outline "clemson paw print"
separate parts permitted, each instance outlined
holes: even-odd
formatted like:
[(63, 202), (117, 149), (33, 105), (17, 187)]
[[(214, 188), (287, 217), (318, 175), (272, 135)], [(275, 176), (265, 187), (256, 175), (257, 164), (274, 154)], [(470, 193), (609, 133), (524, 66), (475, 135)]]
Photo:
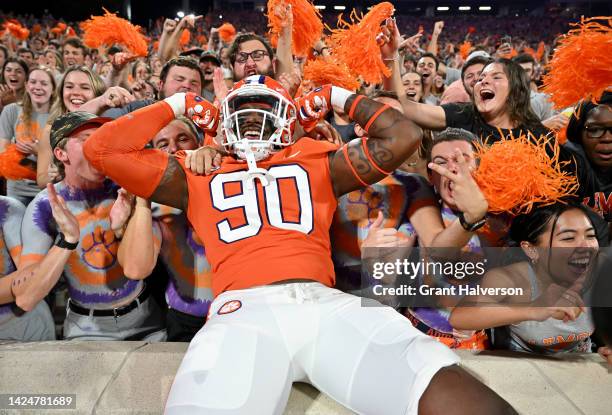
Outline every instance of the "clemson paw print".
[(98, 226), (92, 232), (88, 234), (82, 239), (81, 244), (82, 253), (81, 256), (82, 261), (92, 268), (102, 270), (107, 269), (115, 265), (117, 258), (118, 244), (114, 234), (111, 230), (104, 230)]

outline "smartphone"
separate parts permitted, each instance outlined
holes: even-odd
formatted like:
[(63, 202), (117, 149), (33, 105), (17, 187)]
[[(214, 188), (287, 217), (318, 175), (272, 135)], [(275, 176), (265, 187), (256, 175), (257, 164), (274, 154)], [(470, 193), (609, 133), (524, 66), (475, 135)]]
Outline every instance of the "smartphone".
[(510, 45), (512, 44), (512, 40), (511, 36), (507, 35), (506, 35), (501, 38), (501, 44), (506, 44)]

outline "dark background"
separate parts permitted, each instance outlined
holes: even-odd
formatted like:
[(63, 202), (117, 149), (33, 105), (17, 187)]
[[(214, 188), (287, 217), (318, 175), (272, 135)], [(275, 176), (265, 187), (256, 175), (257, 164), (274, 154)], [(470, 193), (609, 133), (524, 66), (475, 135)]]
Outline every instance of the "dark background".
[[(215, 9), (227, 11), (236, 10), (251, 10), (255, 13), (262, 13), (254, 9), (266, 5), (266, 0), (222, 0), (67, 0), (3, 0), (0, 11), (41, 16), (46, 9), (56, 18), (60, 17), (68, 21), (81, 21), (93, 14), (101, 14), (102, 7), (126, 17), (127, 2), (131, 3), (132, 21), (143, 26), (149, 25), (149, 20), (160, 16), (173, 17), (187, 2), (190, 9), (183, 11), (204, 14)], [(503, 0), (436, 0), (432, 1), (416, 0), (391, 0), (397, 10), (397, 14), (426, 15), (430, 7), (429, 14), (439, 16), (474, 14), (495, 15), (503, 14), (516, 15), (534, 15), (563, 14), (576, 17), (583, 16), (609, 15), (612, 2), (608, 0), (574, 1), (522, 0), (510, 2)], [(333, 10), (333, 5), (345, 5), (347, 13), (354, 7), (364, 10), (367, 6), (378, 3), (378, 1), (314, 0), (315, 4), (328, 6), (325, 13), (336, 14), (341, 13)], [(493, 9), (489, 12), (477, 12), (478, 5), (489, 5)], [(456, 8), (460, 5), (472, 6), (472, 12), (459, 12)], [(435, 6), (449, 6), (451, 10), (447, 12), (436, 11)]]

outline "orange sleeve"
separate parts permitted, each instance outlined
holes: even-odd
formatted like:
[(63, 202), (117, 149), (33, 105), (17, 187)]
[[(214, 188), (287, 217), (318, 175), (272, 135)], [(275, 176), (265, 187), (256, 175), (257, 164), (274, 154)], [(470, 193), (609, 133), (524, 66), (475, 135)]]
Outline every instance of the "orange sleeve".
[(146, 144), (164, 127), (175, 118), (174, 114), (169, 105), (162, 101), (143, 108), (121, 117), (98, 128), (87, 140), (83, 148), (85, 156), (92, 165), (115, 182), (130, 192), (144, 198), (149, 198), (158, 186), (162, 178), (168, 163), (168, 155), (156, 149), (145, 149)]

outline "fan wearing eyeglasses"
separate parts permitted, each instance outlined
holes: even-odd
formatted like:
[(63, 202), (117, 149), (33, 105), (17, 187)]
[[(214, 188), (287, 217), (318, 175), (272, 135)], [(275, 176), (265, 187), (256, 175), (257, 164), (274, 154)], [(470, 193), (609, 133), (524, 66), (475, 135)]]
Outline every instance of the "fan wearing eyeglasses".
[(612, 92), (608, 91), (604, 93), (597, 103), (590, 101), (583, 101), (575, 111), (570, 119), (567, 129), (568, 142), (566, 146), (578, 154), (577, 159), (580, 171), (579, 178), (583, 203), (589, 206), (598, 213), (612, 226), (612, 96)]
[(237, 82), (251, 75), (262, 75), (274, 78), (275, 68), (277, 64), (277, 60), (274, 55), (274, 51), (268, 42), (262, 37), (253, 33), (245, 33), (237, 36), (230, 47), (228, 53), (232, 67), (234, 81)]

